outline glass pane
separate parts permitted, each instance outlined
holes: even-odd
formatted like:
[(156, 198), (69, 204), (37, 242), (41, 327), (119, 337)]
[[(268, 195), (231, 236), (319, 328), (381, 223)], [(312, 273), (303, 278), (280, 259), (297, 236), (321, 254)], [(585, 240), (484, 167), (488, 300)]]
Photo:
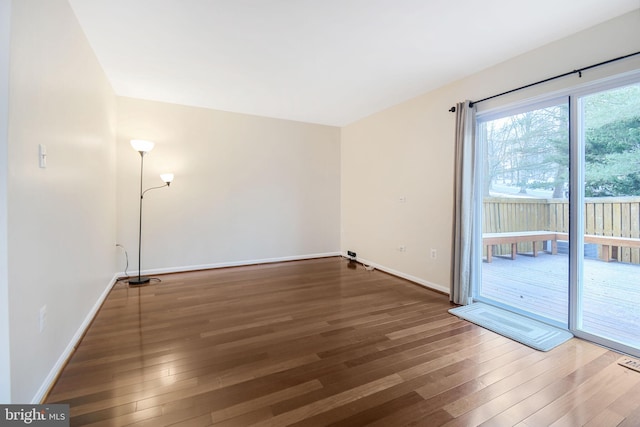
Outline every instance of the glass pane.
[(585, 148), (585, 185), (584, 189), (585, 243), (584, 270), (580, 305), (582, 324), (577, 326), (586, 332), (640, 349), (640, 335), (637, 328), (640, 323), (640, 287), (637, 280), (640, 269), (640, 83), (597, 93), (581, 98), (582, 125)]
[(568, 312), (568, 233), (569, 229), (568, 186), (569, 143), (568, 138), (568, 105), (563, 103), (520, 113), (479, 124), (479, 135), (483, 149), (482, 217), (483, 249), (482, 279), (478, 291), (478, 298), (505, 305), (567, 326)]

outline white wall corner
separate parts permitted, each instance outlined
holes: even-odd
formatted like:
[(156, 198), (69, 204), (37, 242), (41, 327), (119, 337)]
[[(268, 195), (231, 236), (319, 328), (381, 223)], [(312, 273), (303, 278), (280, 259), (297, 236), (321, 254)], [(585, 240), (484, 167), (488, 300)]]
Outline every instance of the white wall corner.
[(54, 365), (31, 401), (32, 404), (40, 404), (54, 384), (60, 374), (84, 335), (88, 329), (111, 290), (115, 284), (118, 276), (114, 276), (103, 291), (87, 315)]
[(10, 341), (9, 312), (8, 261), (8, 220), (7, 215), (8, 157), (8, 118), (9, 96), (9, 67), (10, 45), (11, 0), (0, 0), (0, 403), (11, 403)]

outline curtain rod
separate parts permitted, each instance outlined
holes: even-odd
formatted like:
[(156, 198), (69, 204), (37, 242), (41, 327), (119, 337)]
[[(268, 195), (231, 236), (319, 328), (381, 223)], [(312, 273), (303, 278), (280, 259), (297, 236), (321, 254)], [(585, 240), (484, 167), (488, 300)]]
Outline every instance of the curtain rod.
[[(505, 95), (528, 88), (534, 86), (571, 75), (578, 74), (581, 79), (582, 75), (582, 72), (590, 69), (628, 58), (633, 56), (640, 55), (640, 51), (615, 58), (595, 64), (575, 70), (561, 74), (516, 88), (511, 90), (494, 95), (475, 101), (470, 101), (470, 107), (481, 102)], [(454, 106), (449, 109), (450, 112), (456, 112), (456, 107)]]

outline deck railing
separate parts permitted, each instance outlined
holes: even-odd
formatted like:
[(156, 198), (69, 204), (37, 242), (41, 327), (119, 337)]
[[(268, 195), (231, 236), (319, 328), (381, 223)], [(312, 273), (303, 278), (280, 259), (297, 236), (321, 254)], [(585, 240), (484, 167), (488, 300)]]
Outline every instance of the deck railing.
[[(483, 233), (492, 233), (522, 231), (553, 231), (569, 233), (569, 207), (567, 199), (547, 199), (488, 197), (483, 200)], [(603, 197), (601, 198), (586, 198), (584, 212), (585, 234), (621, 237), (640, 238), (640, 197)], [(619, 261), (629, 263), (640, 264), (640, 249), (620, 247), (613, 250), (613, 257)], [(509, 245), (499, 245), (494, 250), (494, 254), (500, 255), (509, 254), (511, 249)], [(532, 251), (532, 244), (528, 242), (519, 243), (518, 251), (527, 252)]]

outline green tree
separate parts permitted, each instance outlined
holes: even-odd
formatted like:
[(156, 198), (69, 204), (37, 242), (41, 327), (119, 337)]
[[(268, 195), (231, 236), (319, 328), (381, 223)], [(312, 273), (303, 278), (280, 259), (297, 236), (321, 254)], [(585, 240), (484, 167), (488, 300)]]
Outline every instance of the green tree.
[(609, 196), (625, 196), (640, 195), (640, 178), (638, 164), (638, 153), (640, 149), (640, 84), (635, 84), (597, 93), (583, 98), (585, 131), (585, 195), (590, 197)]
[[(553, 198), (564, 197), (568, 181), (569, 146), (568, 141), (568, 109), (565, 104), (525, 112), (489, 122), (484, 125), (484, 135), (486, 142), (485, 179), (484, 188), (487, 195), (494, 181), (499, 178), (519, 186), (521, 193), (526, 193), (527, 188), (553, 188)], [(582, 98), (582, 118), (585, 128), (585, 194), (592, 197), (601, 196), (621, 196), (640, 195), (640, 83), (597, 93)]]
[(595, 129), (591, 128), (585, 131), (585, 160), (586, 164), (585, 183), (585, 195), (589, 197), (616, 196), (625, 196), (640, 195), (640, 110), (639, 115), (631, 119), (619, 120), (605, 124)]

